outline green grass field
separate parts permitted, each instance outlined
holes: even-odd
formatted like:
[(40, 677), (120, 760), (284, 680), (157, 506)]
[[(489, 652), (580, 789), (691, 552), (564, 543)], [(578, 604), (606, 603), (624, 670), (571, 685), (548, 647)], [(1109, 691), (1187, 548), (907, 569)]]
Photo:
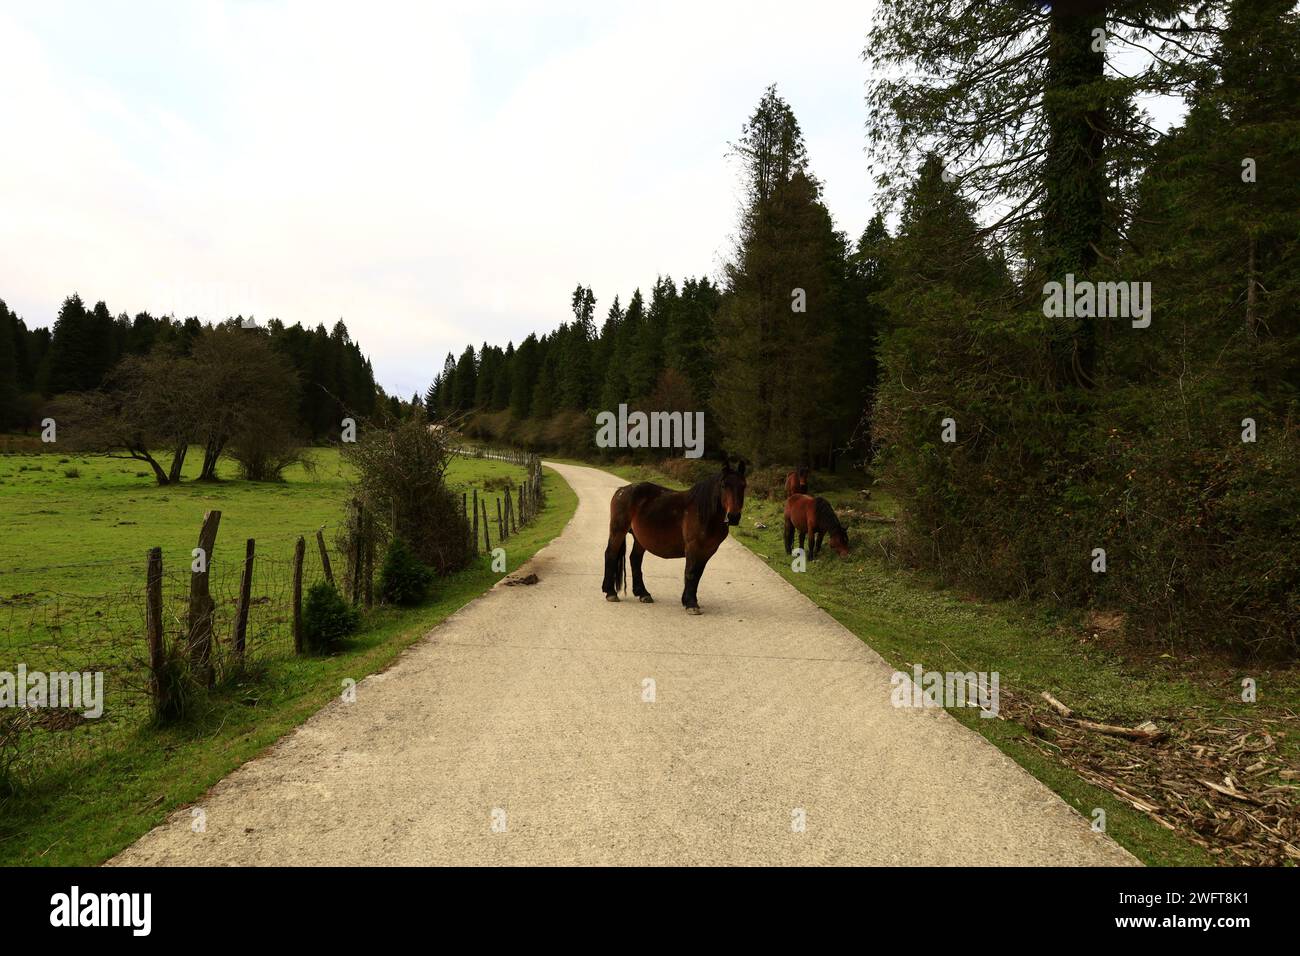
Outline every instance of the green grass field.
[[(315, 712), (339, 691), (343, 678), (357, 679), (386, 667), (400, 651), (501, 578), (484, 554), (468, 569), (439, 581), (433, 599), (416, 609), (375, 608), (342, 652), (329, 657), (295, 657), (285, 639), (284, 576), (295, 539), (324, 525), (329, 547), (347, 495), (346, 476), (334, 451), (317, 451), (312, 471), (292, 470), (281, 485), (235, 481), (158, 487), (128, 461), (48, 455), (0, 455), (0, 671), (53, 665), (106, 670), (106, 716), (71, 730), (75, 743), (59, 749), (55, 732), (41, 735), (38, 773), (27, 773), (17, 793), (0, 800), (0, 864), (92, 865), (109, 857)], [(193, 719), (163, 730), (149, 725), (147, 700), (137, 685), (143, 656), (142, 599), (145, 551), (159, 545), (176, 587), (183, 581), (204, 511), (223, 511), (212, 563), (220, 641), (222, 604), (230, 610), (230, 584), (237, 579), (247, 536), (256, 538), (260, 572), (252, 594), (265, 597), (268, 614), (250, 619), (250, 667), (229, 677), (202, 700)], [(505, 544), (510, 573), (561, 530), (576, 508), (576, 495), (550, 470), (544, 472), (545, 511)], [(487, 491), (491, 503), (507, 481), (516, 487), (525, 474), (520, 466), (495, 461), (456, 459), (447, 476), (452, 489)], [(307, 552), (308, 582), (321, 573), (314, 543)]]
[[(1219, 660), (1188, 658), (1131, 646), (1093, 630), (1084, 614), (1010, 602), (986, 603), (943, 588), (886, 560), (881, 545), (891, 530), (888, 524), (863, 522), (850, 527), (851, 554), (843, 560), (827, 549), (802, 572), (795, 572), (784, 550), (782, 502), (750, 496), (733, 536), (896, 667), (904, 671), (919, 663), (927, 670), (999, 672), (1003, 690), (1036, 702), (1041, 691), (1048, 691), (1091, 718), (1131, 726), (1149, 719), (1180, 724), (1201, 722), (1271, 730), (1279, 766), (1300, 767), (1300, 673), (1295, 669), (1243, 666)], [(1107, 812), (1107, 833), (1150, 865), (1200, 865), (1235, 861), (1231, 856), (1214, 855), (1158, 823), (1030, 744), (1031, 730), (1016, 720), (985, 720), (970, 710), (954, 709), (949, 713), (987, 738), (1087, 817), (1099, 806)], [(888, 493), (857, 479), (813, 475), (813, 492), (825, 496), (841, 514), (850, 509), (893, 516), (898, 508)], [(602, 466), (629, 479), (675, 484), (654, 468), (640, 466)], [(1254, 676), (1260, 688), (1260, 703), (1242, 703), (1240, 679)], [(1270, 782), (1284, 787), (1295, 778), (1271, 776)]]

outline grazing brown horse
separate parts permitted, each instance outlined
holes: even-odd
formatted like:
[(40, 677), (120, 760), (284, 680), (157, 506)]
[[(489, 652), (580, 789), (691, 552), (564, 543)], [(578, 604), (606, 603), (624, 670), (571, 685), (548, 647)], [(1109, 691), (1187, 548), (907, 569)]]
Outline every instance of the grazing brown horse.
[(611, 499), (609, 540), (605, 553), (605, 568), (602, 589), (608, 601), (619, 601), (618, 589), (626, 589), (624, 563), (627, 550), (626, 536), (630, 530), (633, 537), (631, 564), (633, 594), (643, 603), (654, 603), (642, 577), (642, 561), (646, 551), (665, 559), (686, 558), (685, 583), (681, 602), (690, 614), (700, 614), (697, 591), (705, 566), (728, 534), (728, 527), (739, 524), (746, 489), (745, 464), (742, 460), (735, 471), (727, 462), (718, 475), (700, 482), (687, 491), (674, 491), (648, 481), (618, 488)]
[(810, 474), (810, 469), (805, 466), (790, 472), (787, 476), (785, 484), (785, 492), (787, 497), (797, 494), (807, 495), (808, 491), (808, 481)]
[(849, 546), (847, 531), (840, 523), (827, 499), (800, 494), (796, 494), (787, 498), (784, 510), (784, 540), (786, 553), (791, 555), (794, 534), (797, 529), (799, 536), (799, 548), (804, 549), (806, 536), (810, 548), (805, 552), (811, 560), (821, 551), (824, 537), (829, 533), (831, 547), (842, 557), (848, 554)]

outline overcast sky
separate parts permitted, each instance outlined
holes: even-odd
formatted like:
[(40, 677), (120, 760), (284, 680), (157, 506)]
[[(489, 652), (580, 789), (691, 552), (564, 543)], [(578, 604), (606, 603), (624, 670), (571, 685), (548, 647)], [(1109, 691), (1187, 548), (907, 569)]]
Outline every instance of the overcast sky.
[(866, 66), (860, 58), (873, 4), (804, 2), (339, 4), (312, 2), (6, 3), (0, 15), (0, 296), (31, 325), (51, 325), (61, 300), (73, 290), (114, 310), (222, 318), (235, 312), (329, 326), (341, 316), (373, 360), (381, 385), (404, 396), (425, 389), (448, 351), (485, 340), (503, 345), (566, 319), (570, 291), (580, 281), (594, 288), (601, 318), (614, 294), (649, 289), (657, 275), (716, 275), (734, 233), (739, 195), (727, 149), (769, 83), (776, 82), (803, 125), (813, 167), (838, 226), (856, 237), (871, 214), (864, 139)]

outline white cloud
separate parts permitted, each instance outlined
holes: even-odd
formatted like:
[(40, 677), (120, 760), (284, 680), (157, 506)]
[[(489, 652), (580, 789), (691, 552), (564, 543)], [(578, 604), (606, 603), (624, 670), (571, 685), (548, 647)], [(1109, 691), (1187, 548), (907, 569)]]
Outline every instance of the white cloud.
[(0, 295), (37, 325), (51, 321), (62, 297), (75, 289), (118, 310), (166, 309), (217, 317), (234, 310), (327, 326), (341, 315), (373, 359), (383, 385), (404, 395), (425, 387), (447, 351), (551, 328), (565, 317), (568, 294), (578, 280), (593, 286), (603, 310), (613, 295), (649, 287), (657, 273), (715, 273), (734, 225), (738, 195), (725, 151), (768, 83), (777, 82), (804, 125), (813, 164), (840, 225), (855, 236), (871, 214), (863, 142), (865, 68), (860, 58), (871, 7), (860, 4), (722, 3), (526, 5), (345, 5), (283, 2), (118, 8), (60, 7), (23, 15), (0, 13), (0, 88), (21, 92), (0, 100), (0, 126), (7, 142), (0, 168)]

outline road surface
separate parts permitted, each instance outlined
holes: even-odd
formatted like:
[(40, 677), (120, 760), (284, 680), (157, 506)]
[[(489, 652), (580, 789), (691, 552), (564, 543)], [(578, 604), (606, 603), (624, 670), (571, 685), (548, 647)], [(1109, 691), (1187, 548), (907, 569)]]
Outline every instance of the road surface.
[(110, 862), (121, 865), (592, 864), (1120, 864), (1137, 862), (992, 745), (941, 711), (892, 707), (889, 665), (741, 545), (728, 539), (708, 567), (698, 594), (704, 615), (691, 617), (679, 606), (684, 562), (645, 558), (646, 582), (657, 603), (605, 602), (600, 588), (609, 496), (623, 481), (593, 468), (552, 465), (577, 493), (580, 503), (571, 524), (522, 571), (539, 575), (536, 586), (497, 587), (445, 621), (383, 672), (358, 681), (355, 703), (334, 702), (260, 756), (222, 780), (201, 800), (206, 832), (193, 832), (191, 808), (182, 809)]

